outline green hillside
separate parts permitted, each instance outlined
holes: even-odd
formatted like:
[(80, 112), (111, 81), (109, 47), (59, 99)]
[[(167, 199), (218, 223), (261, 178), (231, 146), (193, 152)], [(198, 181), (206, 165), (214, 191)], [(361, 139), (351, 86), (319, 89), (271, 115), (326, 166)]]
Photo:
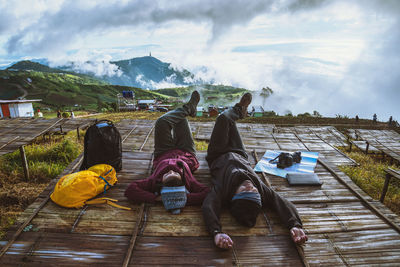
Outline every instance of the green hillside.
[(23, 60), (25, 61), (20, 61), (7, 68), (7, 70), (26, 71), (37, 71), (42, 72), (61, 73), (66, 73), (68, 72), (57, 69), (51, 68), (45, 65), (27, 60)]
[(153, 90), (156, 92), (166, 95), (179, 98), (188, 98), (188, 97), (192, 91), (197, 90), (200, 92), (202, 99), (201, 103), (206, 104), (223, 105), (227, 105), (231, 104), (242, 96), (244, 92), (248, 92), (249, 90), (243, 88), (239, 88), (230, 86), (220, 85), (212, 85), (207, 84), (203, 85), (196, 85), (185, 87), (172, 88)]
[[(41, 103), (35, 103), (35, 107), (41, 107), (45, 106), (54, 108), (69, 109), (73, 107), (78, 107), (92, 110), (115, 107), (116, 98), (117, 94), (125, 90), (131, 90), (135, 92), (136, 99), (155, 99), (153, 98), (165, 99), (172, 97), (182, 100), (187, 99), (193, 90), (198, 90), (202, 97), (201, 105), (211, 104), (218, 105), (230, 105), (240, 97), (247, 90), (230, 86), (218, 85), (195, 85), (184, 87), (173, 88), (154, 90), (144, 90), (139, 88), (126, 86), (112, 85), (105, 81), (92, 76), (51, 68), (45, 65), (29, 61), (21, 61), (0, 72), (0, 99), (15, 99), (19, 97), (23, 97), (27, 99), (42, 99)], [(155, 57), (150, 59), (156, 61)]]
[(15, 71), (5, 70), (0, 72), (0, 99), (15, 99), (23, 95), (27, 99), (42, 99), (41, 105), (55, 107), (69, 107), (76, 104), (88, 109), (96, 109), (99, 102), (110, 103), (116, 102), (116, 94), (126, 90), (130, 90), (134, 91), (137, 98), (146, 99), (152, 99), (157, 97), (163, 99), (169, 98), (159, 93), (132, 87), (110, 85), (96, 79), (83, 75), (77, 75), (66, 73), (57, 73), (33, 71)]

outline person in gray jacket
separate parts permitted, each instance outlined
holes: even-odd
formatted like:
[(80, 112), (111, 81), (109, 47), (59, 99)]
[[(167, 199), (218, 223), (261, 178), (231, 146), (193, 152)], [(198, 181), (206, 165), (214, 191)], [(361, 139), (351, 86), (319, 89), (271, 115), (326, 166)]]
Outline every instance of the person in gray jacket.
[(220, 221), (220, 215), (222, 208), (228, 207), (233, 217), (241, 224), (248, 227), (253, 227), (256, 223), (257, 216), (263, 207), (269, 207), (275, 210), (278, 214), (281, 220), (290, 231), (291, 236), (294, 242), (301, 245), (309, 239), (302, 228), (302, 223), (299, 215), (294, 205), (290, 202), (282, 197), (272, 189), (266, 186), (260, 179), (251, 166), (235, 121), (246, 116), (248, 105), (251, 103), (252, 97), (250, 93), (245, 93), (236, 105), (220, 114), (217, 119), (211, 136), (206, 158), (211, 172), (213, 185), (211, 191), (207, 196), (203, 203), (202, 207), (203, 215), (207, 229), (214, 238), (214, 242), (217, 247), (226, 249), (233, 247), (233, 242), (229, 235), (222, 232), (222, 227)]

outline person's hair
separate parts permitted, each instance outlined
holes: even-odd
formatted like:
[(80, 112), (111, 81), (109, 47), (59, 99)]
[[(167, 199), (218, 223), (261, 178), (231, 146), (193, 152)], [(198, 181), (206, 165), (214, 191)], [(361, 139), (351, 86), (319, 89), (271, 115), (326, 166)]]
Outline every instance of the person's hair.
[(253, 227), (256, 223), (257, 217), (261, 209), (260, 205), (253, 201), (248, 200), (244, 199), (240, 199), (231, 202), (231, 206), (230, 211), (233, 217), (241, 224), (248, 227)]
[(170, 175), (170, 177), (169, 177), (163, 181), (163, 185), (167, 187), (171, 187), (180, 186), (182, 185), (182, 178), (181, 180), (178, 176), (174, 175)]

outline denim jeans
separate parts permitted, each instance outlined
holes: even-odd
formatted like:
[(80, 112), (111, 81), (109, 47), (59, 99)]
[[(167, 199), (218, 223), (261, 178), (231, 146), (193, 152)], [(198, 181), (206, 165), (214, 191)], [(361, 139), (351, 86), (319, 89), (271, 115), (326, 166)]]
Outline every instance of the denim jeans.
[(186, 117), (188, 114), (187, 108), (183, 107), (182, 108), (178, 108), (163, 115), (157, 120), (155, 125), (154, 144), (154, 154), (155, 158), (166, 152), (170, 150), (176, 149), (180, 149), (191, 153), (195, 155), (195, 146), (191, 131)]

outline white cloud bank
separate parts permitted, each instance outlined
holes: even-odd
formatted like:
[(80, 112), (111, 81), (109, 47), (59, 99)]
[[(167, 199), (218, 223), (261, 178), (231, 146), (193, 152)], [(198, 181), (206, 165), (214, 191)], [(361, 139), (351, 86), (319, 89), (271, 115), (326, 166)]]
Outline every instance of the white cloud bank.
[[(83, 59), (81, 67), (94, 72), (108, 74), (115, 72), (108, 61), (146, 55), (151, 50), (155, 57), (195, 72), (201, 79), (213, 79), (218, 83), (258, 90), (268, 85), (276, 92), (267, 102), (266, 110), (273, 109), (280, 113), (290, 109), (293, 113), (311, 112), (317, 110), (324, 115), (344, 114), (371, 118), (373, 113), (378, 113), (378, 119), (386, 120), (391, 115), (400, 121), (400, 110), (397, 105), (400, 98), (400, 53), (398, 46), (400, 39), (400, 0), (368, 0), (350, 1), (340, 0), (312, 1), (308, 0), (254, 1), (235, 0), (153, 1), (58, 1), (48, 0), (34, 1), (28, 6), (25, 1), (12, 1), (0, 0), (0, 65), (11, 57), (49, 57), (53, 62), (72, 61), (75, 54)], [(105, 62), (99, 66), (83, 63), (89, 61)], [(263, 102), (256, 97), (255, 103)]]

